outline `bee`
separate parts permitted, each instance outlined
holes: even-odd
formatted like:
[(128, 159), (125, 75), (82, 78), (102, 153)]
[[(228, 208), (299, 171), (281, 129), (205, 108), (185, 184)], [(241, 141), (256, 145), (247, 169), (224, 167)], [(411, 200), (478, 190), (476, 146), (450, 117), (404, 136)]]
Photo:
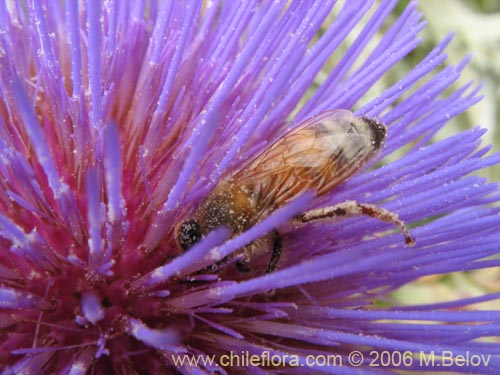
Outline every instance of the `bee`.
[[(287, 133), (245, 166), (219, 182), (200, 205), (193, 217), (176, 226), (176, 239), (182, 250), (186, 251), (199, 241), (211, 231), (222, 226), (228, 227), (234, 237), (251, 227), (278, 208), (286, 204), (306, 190), (312, 190), (319, 196), (325, 195), (346, 180), (373, 158), (383, 146), (386, 135), (386, 127), (380, 122), (372, 118), (357, 116), (346, 110), (332, 110), (317, 115), (305, 121)], [(403, 222), (399, 220), (397, 214), (375, 205), (353, 201), (347, 201), (336, 205), (307, 211), (296, 217), (294, 221), (298, 223), (305, 223), (321, 219), (359, 215), (366, 215), (399, 226), (404, 234), (406, 244), (413, 245), (414, 241)], [(277, 227), (271, 232), (270, 244), (263, 247), (268, 251), (271, 246), (273, 250), (265, 272), (275, 272), (282, 250), (282, 240)], [(240, 272), (247, 272), (251, 270), (247, 265), (259, 246), (252, 244), (239, 251), (240, 259), (235, 263)]]

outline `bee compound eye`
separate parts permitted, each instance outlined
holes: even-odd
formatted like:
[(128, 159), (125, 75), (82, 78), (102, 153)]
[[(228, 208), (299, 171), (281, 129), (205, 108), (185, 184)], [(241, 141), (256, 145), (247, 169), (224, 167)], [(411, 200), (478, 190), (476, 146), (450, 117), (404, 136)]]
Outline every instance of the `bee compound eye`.
[(182, 223), (178, 228), (177, 237), (179, 244), (184, 251), (188, 250), (190, 248), (197, 243), (202, 239), (202, 234), (200, 226), (195, 220), (190, 220)]

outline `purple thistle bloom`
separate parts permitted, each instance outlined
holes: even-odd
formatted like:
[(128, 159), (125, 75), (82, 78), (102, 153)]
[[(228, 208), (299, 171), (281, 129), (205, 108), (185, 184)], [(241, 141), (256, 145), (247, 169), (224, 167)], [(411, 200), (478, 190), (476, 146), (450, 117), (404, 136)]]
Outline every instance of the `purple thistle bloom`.
[[(470, 311), (474, 303), (500, 298), (497, 294), (437, 304), (381, 307), (376, 304), (397, 288), (426, 275), (498, 267), (500, 210), (489, 205), (500, 200), (498, 186), (472, 173), (500, 162), (500, 154), (485, 156), (491, 148), (479, 146), (484, 131), (477, 127), (432, 144), (431, 139), (447, 122), (481, 99), (472, 83), (451, 94), (446, 90), (459, 76), (468, 61), (440, 70), (448, 37), (398, 83), (373, 99), (364, 94), (392, 67), (419, 44), (418, 33), (424, 25), (413, 1), (393, 24), (387, 20), (397, 1), (350, 0), (338, 8), (334, 22), (315, 40), (321, 26), (332, 11), (334, 0), (308, 1), (129, 1), (11, 1), (0, 0), (0, 371), (4, 374), (124, 374), (285, 373), (380, 374), (409, 370), (448, 371), (496, 374), (500, 372), (500, 311)], [(194, 214), (202, 199), (225, 177), (241, 169), (293, 127), (321, 112), (345, 108), (360, 116), (380, 119), (389, 129), (385, 145), (373, 162), (321, 198), (305, 191), (238, 236), (231, 236), (226, 227), (213, 231), (184, 253), (176, 242), (177, 225)], [(396, 213), (409, 227), (417, 245), (408, 248), (394, 225), (363, 216), (298, 226), (291, 219), (309, 209), (337, 204), (348, 200), (374, 204)], [(209, 267), (270, 232), (279, 227), (284, 244), (277, 272), (241, 274), (232, 263), (216, 269)], [(303, 99), (325, 63), (361, 22), (361, 31), (315, 91)], [(388, 29), (373, 48), (368, 45), (382, 26)], [(376, 361), (374, 352), (392, 354), (390, 362)], [(384, 158), (404, 148), (404, 155), (391, 162)], [(352, 353), (365, 359), (354, 365)], [(466, 365), (450, 356), (469, 358)], [(255, 363), (244, 360), (258, 355)]]

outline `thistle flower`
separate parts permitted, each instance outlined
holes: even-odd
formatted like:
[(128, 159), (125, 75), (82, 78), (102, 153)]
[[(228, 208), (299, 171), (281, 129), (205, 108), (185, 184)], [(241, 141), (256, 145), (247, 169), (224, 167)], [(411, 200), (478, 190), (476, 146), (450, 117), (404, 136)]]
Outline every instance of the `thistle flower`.
[[(472, 173), (500, 161), (500, 155), (485, 156), (490, 148), (479, 146), (483, 130), (477, 127), (432, 144), (431, 139), (447, 122), (481, 99), (472, 84), (451, 93), (447, 91), (468, 61), (442, 69), (448, 37), (398, 83), (372, 99), (364, 95), (390, 68), (419, 45), (417, 34), (425, 26), (412, 2), (394, 23), (387, 20), (397, 1), (349, 1), (335, 9), (335, 19), (316, 40), (319, 29), (332, 11), (334, 1), (244, 1), (126, 2), (76, 2), (0, 1), (0, 155), (0, 237), (0, 368), (3, 374), (265, 373), (275, 371), (291, 373), (391, 373), (414, 370), (498, 373), (500, 368), (499, 341), (485, 339), (500, 335), (500, 312), (467, 310), (472, 303), (499, 298), (498, 294), (437, 304), (404, 306), (388, 305), (388, 293), (423, 276), (498, 266), (500, 214), (488, 204), (499, 201), (498, 186)], [(176, 244), (176, 225), (195, 213), (201, 201), (226, 176), (236, 172), (290, 129), (319, 113), (334, 109), (351, 109), (356, 115), (376, 118), (388, 126), (387, 141), (375, 161), (385, 161), (363, 169), (321, 198), (305, 192), (238, 236), (230, 236), (226, 228), (215, 229), (185, 253)], [(291, 221), (299, 212), (348, 200), (374, 204), (398, 214), (416, 239), (415, 247), (406, 247), (399, 233), (390, 225), (364, 216), (297, 227)], [(284, 248), (277, 272), (241, 274), (233, 266), (209, 267), (270, 232), (279, 227)], [(312, 94), (304, 99), (325, 63), (360, 24), (361, 30)], [(372, 48), (370, 43), (382, 26), (388, 29)], [(398, 149), (404, 156), (387, 161)]]

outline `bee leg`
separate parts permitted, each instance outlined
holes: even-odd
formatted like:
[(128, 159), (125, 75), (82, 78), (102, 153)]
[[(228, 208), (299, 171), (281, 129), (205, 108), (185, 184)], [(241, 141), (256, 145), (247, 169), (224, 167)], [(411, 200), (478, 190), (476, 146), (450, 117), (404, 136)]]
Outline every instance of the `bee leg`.
[(278, 230), (276, 228), (272, 233), (273, 249), (270, 261), (266, 271), (266, 273), (270, 273), (275, 271), (277, 268), (277, 264), (281, 256), (282, 250), (282, 239), (280, 234)]
[(344, 217), (364, 215), (372, 217), (382, 221), (394, 224), (399, 226), (405, 238), (405, 243), (410, 246), (415, 245), (415, 240), (410, 234), (404, 222), (399, 219), (397, 214), (393, 212), (378, 206), (372, 204), (362, 203), (355, 201), (346, 201), (336, 205), (312, 210), (306, 212), (300, 215), (295, 220), (302, 223), (327, 218)]
[[(266, 273), (274, 272), (277, 268), (277, 264), (281, 256), (282, 250), (282, 239), (280, 234), (278, 230), (274, 229), (272, 232), (272, 245), (273, 247), (270, 261), (267, 267)], [(235, 263), (237, 270), (242, 273), (248, 273), (254, 271), (248, 265), (248, 258), (239, 260)]]

